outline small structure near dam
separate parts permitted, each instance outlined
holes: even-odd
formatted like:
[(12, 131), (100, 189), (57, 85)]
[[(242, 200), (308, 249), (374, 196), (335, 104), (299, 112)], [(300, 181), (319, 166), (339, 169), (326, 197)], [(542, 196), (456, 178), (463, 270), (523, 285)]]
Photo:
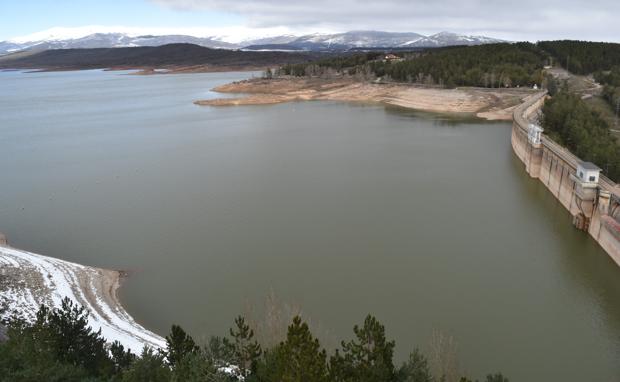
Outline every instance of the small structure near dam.
[(592, 163), (583, 161), (542, 133), (543, 129), (531, 120), (544, 103), (547, 94), (543, 92), (532, 96), (514, 111), (511, 141), (514, 152), (525, 165), (526, 172), (532, 177), (540, 180), (570, 213), (575, 227), (590, 234), (613, 259), (620, 266), (620, 190), (619, 186), (599, 172), (602, 170)]

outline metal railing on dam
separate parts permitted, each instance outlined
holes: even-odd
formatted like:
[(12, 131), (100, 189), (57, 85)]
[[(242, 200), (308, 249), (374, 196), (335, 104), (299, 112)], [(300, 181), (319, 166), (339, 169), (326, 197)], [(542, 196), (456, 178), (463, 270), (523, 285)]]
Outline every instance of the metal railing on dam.
[(511, 142), (514, 152), (525, 165), (526, 172), (532, 177), (539, 179), (570, 213), (573, 217), (573, 224), (580, 229), (588, 232), (614, 260), (620, 266), (620, 210), (620, 189), (616, 183), (601, 174), (596, 184), (580, 181), (576, 175), (577, 169), (584, 162), (571, 152), (547, 136), (539, 133), (539, 137), (532, 133), (538, 128), (529, 126), (534, 122), (530, 118), (541, 109), (547, 96), (547, 92), (540, 92), (529, 97), (520, 105), (516, 108), (513, 114), (513, 124)]

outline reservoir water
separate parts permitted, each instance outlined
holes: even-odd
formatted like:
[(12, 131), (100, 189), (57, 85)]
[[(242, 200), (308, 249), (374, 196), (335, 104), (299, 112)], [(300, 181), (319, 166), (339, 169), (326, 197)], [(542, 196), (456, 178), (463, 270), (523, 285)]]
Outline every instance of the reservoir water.
[(121, 292), (126, 308), (142, 325), (163, 335), (173, 323), (180, 324), (198, 338), (223, 334), (248, 304), (259, 306), (271, 292), (283, 301), (296, 305), (321, 329), (326, 345), (352, 336), (352, 327), (371, 312), (386, 326), (388, 337), (396, 339), (398, 363), (416, 346), (427, 352), (434, 332), (454, 338), (461, 368), (475, 379), (499, 370), (514, 381), (620, 381), (620, 269), (594, 242), (571, 226), (569, 215), (538, 181), (530, 179), (510, 149), (510, 122), (489, 122), (359, 104), (306, 102), (276, 105), (220, 108), (194, 106), (191, 101), (218, 96), (208, 89), (252, 74), (232, 73), (140, 76), (120, 72), (84, 71), (57, 73), (0, 72), (0, 229), (16, 247), (92, 266), (132, 271)]

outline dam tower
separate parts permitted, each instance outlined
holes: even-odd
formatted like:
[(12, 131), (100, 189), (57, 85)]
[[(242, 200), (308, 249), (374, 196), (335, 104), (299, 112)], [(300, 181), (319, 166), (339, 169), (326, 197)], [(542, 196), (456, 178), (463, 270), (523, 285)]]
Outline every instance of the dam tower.
[(574, 204), (576, 208), (573, 214), (573, 223), (578, 229), (587, 231), (594, 213), (595, 206), (598, 204), (599, 190), (599, 181), (601, 169), (593, 163), (583, 161), (578, 163), (575, 174), (571, 174), (571, 180), (575, 181)]
[(526, 170), (531, 177), (536, 178), (540, 177), (540, 172), (543, 154), (542, 138), (543, 128), (531, 122), (528, 126), (528, 151), (527, 155), (528, 159), (526, 163)]

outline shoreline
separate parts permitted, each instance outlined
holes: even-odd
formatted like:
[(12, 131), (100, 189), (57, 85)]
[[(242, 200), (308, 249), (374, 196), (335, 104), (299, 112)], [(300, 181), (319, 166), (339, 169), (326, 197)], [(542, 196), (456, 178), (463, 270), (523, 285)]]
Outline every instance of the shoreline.
[(362, 82), (347, 79), (289, 78), (264, 79), (258, 78), (235, 82), (216, 87), (213, 91), (230, 94), (241, 94), (237, 97), (194, 101), (195, 105), (206, 106), (270, 105), (288, 102), (318, 100), (374, 103), (430, 112), (469, 114), (488, 120), (511, 120), (514, 109), (536, 91), (523, 88), (498, 89), (468, 88), (449, 89), (411, 84)]
[(155, 348), (165, 347), (165, 340), (160, 336), (148, 330), (136, 322), (119, 301), (118, 292), (126, 273), (121, 271), (90, 267), (13, 248), (0, 242), (0, 305), (3, 309), (0, 313), (0, 318), (5, 319), (14, 313), (25, 319), (33, 319), (41, 304), (56, 308), (61, 306), (61, 300), (66, 297), (83, 306), (89, 313), (89, 326), (96, 331), (101, 329), (102, 336), (110, 343), (116, 340), (139, 355), (144, 346)]
[(111, 71), (133, 71), (132, 75), (148, 75), (171, 74), (213, 73), (230, 72), (240, 72), (263, 71), (268, 68), (264, 66), (240, 65), (203, 65), (181, 66), (161, 66), (157, 67), (147, 66), (129, 66), (95, 67), (52, 67), (44, 68), (34, 67), (12, 68), (4, 68), (0, 67), (0, 72), (8, 72), (43, 73), (59, 72), (82, 71), (94, 70)]
[(120, 71), (129, 70), (136, 71), (131, 75), (150, 75), (173, 74), (211, 73), (234, 72), (241, 72), (264, 71), (267, 67), (245, 66), (219, 66), (198, 65), (194, 66), (170, 67), (115, 67), (103, 69), (106, 71)]

